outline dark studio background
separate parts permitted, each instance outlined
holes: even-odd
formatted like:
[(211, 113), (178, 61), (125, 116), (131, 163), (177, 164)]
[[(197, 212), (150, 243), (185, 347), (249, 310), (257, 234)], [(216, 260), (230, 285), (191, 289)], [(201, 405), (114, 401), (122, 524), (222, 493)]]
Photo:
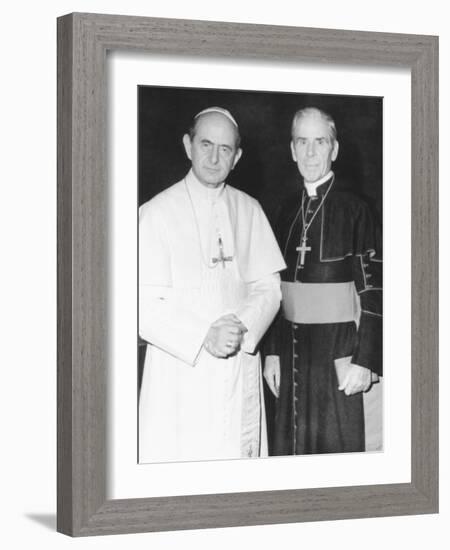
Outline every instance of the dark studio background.
[[(333, 163), (337, 184), (365, 198), (382, 223), (382, 98), (378, 97), (330, 95), (320, 94), (267, 92), (138, 86), (138, 145), (139, 205), (145, 202), (156, 194), (184, 177), (191, 166), (183, 149), (182, 138), (187, 131), (195, 114), (209, 106), (219, 106), (228, 109), (236, 119), (241, 133), (243, 155), (227, 180), (228, 183), (258, 199), (271, 223), (275, 221), (278, 209), (288, 195), (300, 189), (300, 177), (296, 165), (292, 159), (289, 145), (291, 121), (296, 110), (308, 106), (318, 107), (328, 112), (336, 122), (339, 145), (338, 159)], [(270, 393), (264, 383), (265, 388), (269, 431), (273, 402)], [(144, 346), (140, 346), (139, 361), (139, 382), (142, 374)]]
[(216, 105), (228, 109), (238, 122), (242, 139), (243, 156), (227, 180), (232, 185), (250, 194), (259, 200), (271, 222), (278, 207), (289, 193), (298, 189), (299, 179), (297, 168), (292, 159), (289, 146), (291, 121), (296, 110), (308, 106), (320, 107), (335, 119), (340, 147), (338, 158), (333, 166), (338, 181), (345, 178), (347, 188), (365, 197), (381, 215), (382, 183), (382, 98), (376, 97), (346, 96), (269, 92), (238, 91), (140, 86), (138, 90), (139, 121), (138, 163), (139, 175), (139, 200), (140, 204), (150, 199), (158, 192), (183, 178), (190, 166), (181, 141), (195, 114), (207, 107)]

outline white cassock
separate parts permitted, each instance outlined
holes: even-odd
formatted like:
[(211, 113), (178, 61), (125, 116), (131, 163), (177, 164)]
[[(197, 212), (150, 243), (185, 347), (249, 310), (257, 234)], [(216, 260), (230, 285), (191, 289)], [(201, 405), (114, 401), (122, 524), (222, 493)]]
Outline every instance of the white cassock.
[[(278, 273), (285, 265), (269, 224), (258, 202), (246, 194), (227, 185), (212, 190), (200, 183), (191, 170), (185, 179), (164, 191), (141, 207), (139, 217), (139, 335), (148, 342), (139, 403), (139, 463), (267, 456), (267, 443), (260, 360), (256, 347), (278, 311), (281, 297)], [(234, 313), (248, 329), (239, 353), (227, 359), (214, 358), (203, 347), (203, 342), (211, 324), (226, 313)]]

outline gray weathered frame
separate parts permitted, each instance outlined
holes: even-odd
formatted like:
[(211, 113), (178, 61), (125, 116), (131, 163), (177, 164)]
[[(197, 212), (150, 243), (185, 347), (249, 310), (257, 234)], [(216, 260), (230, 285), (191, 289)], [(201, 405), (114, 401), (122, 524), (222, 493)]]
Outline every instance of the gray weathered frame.
[[(363, 32), (75, 13), (58, 18), (58, 445), (58, 494), (57, 527), (60, 532), (75, 536), (202, 528), (432, 513), (438, 511), (438, 109), (438, 37), (430, 36)], [(108, 242), (108, 190), (106, 148), (106, 53), (110, 50), (133, 50), (155, 54), (192, 55), (341, 64), (383, 65), (410, 68), (412, 77), (412, 330), (412, 483), (312, 489), (117, 500), (106, 499), (106, 386), (108, 329), (107, 276)]]

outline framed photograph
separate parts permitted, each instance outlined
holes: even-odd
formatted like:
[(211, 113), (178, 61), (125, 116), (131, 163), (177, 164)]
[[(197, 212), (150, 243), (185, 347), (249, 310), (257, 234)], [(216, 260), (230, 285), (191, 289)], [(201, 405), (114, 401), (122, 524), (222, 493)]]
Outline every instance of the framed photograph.
[[(438, 41), (437, 37), (71, 13), (58, 21), (58, 531), (77, 536), (431, 513), (438, 511), (437, 209), (438, 161)], [(226, 279), (226, 288), (241, 279), (268, 289), (270, 273), (284, 270), (283, 258), (271, 253), (272, 226), (289, 217), (281, 207), (303, 179), (305, 207), (296, 208), (287, 227), (274, 232), (288, 235), (284, 258), (297, 219), (304, 225), (298, 236), (294, 282), (321, 282), (308, 274), (308, 260), (317, 254), (313, 236), (314, 205), (309, 206), (318, 187), (342, 191), (358, 213), (358, 234), (352, 241), (361, 279), (351, 280), (360, 297), (358, 319), (363, 331), (373, 331), (378, 312), (378, 242), (367, 240), (365, 227), (383, 226), (385, 317), (375, 362), (386, 367), (383, 383), (373, 368), (363, 398), (377, 394), (377, 400), (356, 415), (364, 427), (360, 436), (338, 444), (334, 435), (342, 429), (327, 418), (314, 439), (295, 405), (287, 428), (281, 411), (295, 403), (298, 381), (294, 376), (290, 387), (263, 382), (259, 354), (274, 357), (269, 330), (275, 311), (252, 340), (256, 325), (244, 307), (238, 318), (228, 317), (234, 309), (228, 303), (221, 318), (214, 306), (217, 293), (201, 294)], [(202, 352), (229, 366), (227, 377), (240, 372), (241, 348), (252, 358), (244, 372), (255, 374), (251, 382), (196, 378), (194, 382), (164, 377), (148, 385), (144, 360), (167, 366), (166, 339), (173, 369), (201, 373)], [(329, 245), (340, 224), (318, 200), (317, 220), (322, 220), (320, 258), (339, 273), (331, 280), (345, 286), (348, 252)], [(172, 323), (184, 320), (188, 345), (180, 352), (173, 342), (182, 340), (183, 331), (165, 337), (163, 304), (170, 304), (178, 285), (183, 301), (202, 303), (199, 316), (200, 348), (191, 318), (171, 312)], [(282, 274), (283, 315), (293, 326), (347, 321), (348, 311), (341, 307), (333, 319), (299, 318), (291, 292), (297, 292)], [(147, 227), (147, 211), (169, 193), (180, 192), (184, 209), (151, 216), (164, 221)], [(214, 195), (214, 238), (195, 248), (190, 242), (204, 243), (203, 225), (212, 223), (199, 206), (203, 190)], [(179, 261), (178, 283), (169, 282), (164, 260), (154, 262), (154, 249), (165, 253), (171, 245)], [(347, 349), (343, 343), (331, 373), (345, 389)], [(159, 434), (153, 430), (149, 447), (140, 429), (151, 413), (165, 420)], [(302, 161), (303, 147), (324, 147), (323, 162)], [(250, 420), (236, 446), (235, 430), (219, 432), (217, 426), (243, 425), (247, 414)], [(308, 120), (325, 127), (325, 136), (305, 137)], [(241, 410), (230, 393), (210, 391), (228, 385), (239, 387)], [(185, 268), (197, 253), (203, 266), (198, 287), (196, 269)], [(241, 221), (261, 213), (262, 222), (252, 231)], [(227, 176), (226, 199), (217, 174), (224, 167)], [(249, 214), (233, 219), (234, 199)], [(176, 445), (166, 438), (186, 421)], [(173, 404), (163, 387), (181, 387)], [(296, 334), (278, 355), (291, 346), (295, 372)], [(312, 315), (320, 296), (303, 309)], [(150, 269), (141, 248), (152, 251)], [(249, 234), (264, 242), (248, 246)], [(367, 222), (364, 203), (375, 214)], [(201, 420), (208, 428), (188, 430)], [(151, 303), (148, 316), (142, 303)], [(254, 393), (243, 400), (244, 389)]]
[[(382, 451), (382, 323), (381, 262), (383, 98), (373, 96), (299, 93), (140, 85), (138, 91), (139, 275), (139, 326), (141, 338), (139, 373), (139, 462), (156, 462), (353, 452)], [(239, 288), (243, 261), (238, 258), (236, 230), (251, 237), (255, 264), (270, 256), (270, 241), (259, 248), (265, 228), (247, 228), (245, 218), (234, 219), (227, 234), (227, 220), (210, 221), (211, 213), (200, 208), (203, 200), (215, 194), (229, 216), (228, 195), (236, 189), (256, 198), (277, 235), (287, 268), (282, 274), (283, 309), (274, 323), (270, 325), (274, 311), (267, 305), (267, 320), (262, 314), (242, 340), (247, 340), (258, 325), (263, 336), (258, 345), (259, 353), (231, 353), (227, 360), (199, 352), (199, 343), (192, 346), (192, 357), (186, 357), (192, 343), (205, 338), (204, 318), (211, 324), (225, 312), (242, 316), (242, 302), (231, 297), (225, 300), (219, 287), (211, 294), (204, 289), (204, 302), (198, 294), (198, 284), (188, 283), (189, 275), (185, 272), (180, 283), (172, 282), (171, 296), (153, 283), (157, 270), (155, 263), (172, 265), (170, 279), (187, 266), (203, 266), (205, 280), (217, 279), (217, 285), (227, 273)], [(319, 156), (310, 149), (299, 166), (303, 172), (313, 163), (315, 182), (330, 174), (316, 203), (300, 193), (302, 176), (290, 146), (292, 119), (295, 113), (306, 113), (298, 120), (313, 121), (319, 112), (326, 112), (334, 121), (336, 156), (331, 146), (321, 166), (316, 168)], [(220, 157), (190, 158), (192, 116), (195, 128), (209, 122), (239, 129), (239, 158), (226, 177), (226, 189), (208, 175), (221, 165)], [(355, 399), (338, 390), (328, 393), (328, 374), (332, 388), (344, 383), (348, 356), (359, 331), (361, 347), (379, 380)], [(315, 317), (297, 327), (296, 340), (302, 340), (292, 372), (290, 324), (285, 324), (293, 278), (300, 282), (302, 311)], [(356, 280), (359, 287), (358, 303), (364, 302), (364, 313), (358, 317), (359, 330), (346, 324), (354, 320), (354, 295), (349, 292), (350, 321), (326, 316), (340, 289), (354, 286)], [(279, 393), (268, 376), (270, 359), (264, 376), (272, 386), (254, 377), (258, 390), (246, 386), (246, 374), (254, 368), (259, 371), (271, 347), (280, 354), (282, 376)], [(179, 187), (177, 213), (158, 215), (158, 204)], [(352, 260), (370, 248), (377, 252), (371, 258), (367, 255), (366, 279), (371, 286), (359, 286), (360, 263)], [(242, 427), (252, 415), (262, 416), (250, 438)], [(296, 251), (302, 238), (294, 232), (304, 224), (308, 244), (304, 253)], [(192, 142), (199, 148), (213, 130), (207, 126)], [(349, 227), (347, 243), (334, 238), (343, 222)], [(126, 141), (113, 150), (111, 157), (123, 160)], [(244, 295), (245, 306), (259, 311), (257, 299)], [(220, 224), (223, 261), (214, 236)], [(306, 350), (310, 327), (316, 333), (310, 351)], [(353, 238), (363, 243), (365, 250), (353, 251)], [(127, 61), (115, 59), (115, 72)], [(300, 132), (306, 132), (310, 123), (302, 122)], [(244, 406), (256, 396), (254, 409)], [(183, 258), (183, 266), (175, 267), (176, 258)], [(158, 342), (157, 348), (145, 346), (145, 342)], [(196, 255), (200, 241), (204, 258)], [(366, 209), (370, 216), (363, 220), (360, 213)], [(312, 360), (304, 363), (299, 358), (307, 355)], [(336, 405), (321, 405), (327, 398)], [(215, 203), (211, 212), (222, 212)], [(325, 371), (318, 370), (321, 364), (329, 365)], [(290, 381), (294, 373), (296, 393)], [(343, 255), (336, 248), (348, 247)], [(320, 239), (323, 259), (319, 261)], [(314, 327), (317, 323), (336, 326)], [(123, 97), (119, 105), (130, 103)], [(237, 194), (240, 200), (247, 200), (245, 195)], [(240, 275), (234, 280), (234, 267)], [(352, 419), (340, 421), (341, 415)], [(320, 309), (322, 298), (327, 304)], [(131, 258), (120, 263), (133, 263)]]

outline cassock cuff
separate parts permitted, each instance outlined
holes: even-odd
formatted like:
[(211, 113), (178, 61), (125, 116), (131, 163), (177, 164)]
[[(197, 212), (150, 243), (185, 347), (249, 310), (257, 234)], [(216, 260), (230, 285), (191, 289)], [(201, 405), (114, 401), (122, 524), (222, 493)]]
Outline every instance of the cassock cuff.
[(357, 345), (352, 356), (352, 363), (365, 367), (379, 375), (382, 376), (383, 372), (382, 365), (382, 353), (383, 349), (382, 340), (382, 320), (381, 316), (372, 314), (362, 311), (358, 333)]
[(240, 311), (235, 314), (247, 329), (247, 331), (244, 335), (241, 347), (243, 351), (250, 354), (254, 353), (257, 345), (252, 329), (252, 312), (251, 307), (245, 307)]
[(211, 325), (212, 324), (208, 321), (203, 322), (199, 321), (193, 333), (189, 343), (186, 347), (186, 354), (185, 361), (191, 366), (195, 367), (203, 348), (204, 341)]

